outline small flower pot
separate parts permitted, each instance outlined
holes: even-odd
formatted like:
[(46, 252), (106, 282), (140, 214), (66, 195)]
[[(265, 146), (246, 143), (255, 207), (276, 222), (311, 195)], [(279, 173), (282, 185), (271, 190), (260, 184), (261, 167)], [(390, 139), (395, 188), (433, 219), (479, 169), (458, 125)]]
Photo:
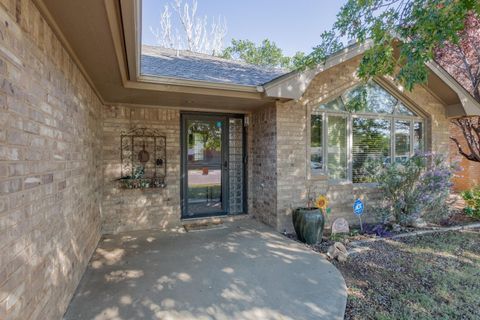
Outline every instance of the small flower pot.
[(317, 208), (298, 208), (293, 211), (292, 216), (292, 220), (295, 231), (298, 239), (302, 242), (309, 244), (313, 244), (320, 243), (322, 240), (325, 221), (325, 218), (321, 210)]

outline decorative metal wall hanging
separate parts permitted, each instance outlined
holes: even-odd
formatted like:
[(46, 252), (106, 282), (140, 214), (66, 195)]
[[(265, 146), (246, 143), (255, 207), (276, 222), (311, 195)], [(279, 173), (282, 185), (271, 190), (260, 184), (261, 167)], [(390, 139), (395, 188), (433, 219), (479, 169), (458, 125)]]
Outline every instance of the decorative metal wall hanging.
[(166, 137), (160, 134), (160, 132), (154, 129), (144, 128), (136, 128), (126, 132), (121, 132), (121, 178), (122, 186), (129, 189), (142, 188), (161, 188), (165, 187), (166, 167)]

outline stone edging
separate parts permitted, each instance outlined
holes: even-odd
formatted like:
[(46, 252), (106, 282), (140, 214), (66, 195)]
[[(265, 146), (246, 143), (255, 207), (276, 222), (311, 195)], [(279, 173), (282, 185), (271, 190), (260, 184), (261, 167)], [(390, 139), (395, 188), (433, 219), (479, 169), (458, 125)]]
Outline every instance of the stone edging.
[(452, 231), (473, 229), (480, 228), (480, 223), (475, 223), (461, 226), (456, 226), (441, 228), (437, 227), (429, 230), (422, 230), (406, 233), (398, 234), (391, 237), (386, 238), (378, 237), (365, 240), (361, 240), (349, 242), (349, 246), (353, 248), (348, 250), (348, 254), (352, 254), (359, 253), (363, 251), (359, 246), (363, 244), (377, 241), (381, 241), (389, 239), (399, 239), (408, 237), (434, 233), (441, 232), (445, 232)]

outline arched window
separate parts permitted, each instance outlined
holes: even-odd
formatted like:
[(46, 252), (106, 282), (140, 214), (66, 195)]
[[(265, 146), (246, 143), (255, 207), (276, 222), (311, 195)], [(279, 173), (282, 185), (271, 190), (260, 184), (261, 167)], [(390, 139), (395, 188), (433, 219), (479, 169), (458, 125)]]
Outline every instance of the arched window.
[(403, 162), (417, 151), (423, 151), (424, 145), (424, 121), (419, 115), (375, 82), (370, 82), (350, 89), (339, 97), (313, 108), (310, 121), (310, 167), (312, 176), (327, 175), (330, 179), (339, 180), (350, 180), (355, 183), (370, 182), (369, 166), (380, 163)]

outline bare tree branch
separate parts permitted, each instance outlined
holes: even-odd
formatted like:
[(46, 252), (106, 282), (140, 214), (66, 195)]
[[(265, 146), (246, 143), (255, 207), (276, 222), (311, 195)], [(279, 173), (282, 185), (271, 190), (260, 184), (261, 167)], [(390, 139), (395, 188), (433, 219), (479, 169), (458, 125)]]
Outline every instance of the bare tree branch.
[[(227, 26), (226, 19), (221, 17), (211, 20), (210, 24), (207, 16), (199, 17), (197, 13), (198, 11), (198, 1), (194, 0), (183, 2), (183, 0), (174, 0), (170, 3), (166, 4), (163, 12), (160, 17), (160, 30), (150, 27), (150, 31), (156, 39), (157, 43), (163, 47), (215, 55), (221, 52), (223, 48), (223, 44), (227, 33)], [(180, 26), (180, 30), (174, 30), (174, 25)], [(172, 17), (172, 10), (174, 14)]]
[(464, 138), (467, 144), (468, 150), (468, 154), (462, 147), (459, 141), (456, 137), (450, 137), (451, 140), (454, 141), (460, 154), (470, 161), (480, 162), (480, 118), (477, 119), (477, 124), (474, 123), (475, 119), (472, 117), (465, 117), (461, 118), (453, 119), (451, 122), (455, 125), (461, 129)]

